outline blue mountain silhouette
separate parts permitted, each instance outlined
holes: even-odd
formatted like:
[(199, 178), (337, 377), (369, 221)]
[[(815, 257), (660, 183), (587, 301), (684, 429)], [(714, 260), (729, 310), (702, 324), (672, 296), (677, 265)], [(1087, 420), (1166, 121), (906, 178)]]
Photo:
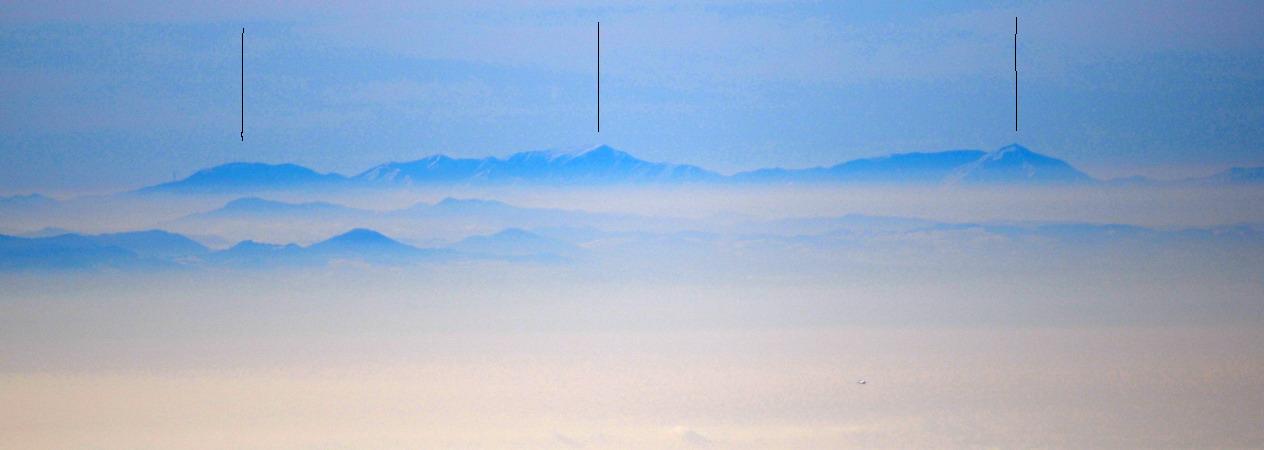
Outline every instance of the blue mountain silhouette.
[(489, 255), (519, 257), (534, 256), (532, 257), (549, 256), (567, 258), (576, 256), (583, 252), (580, 248), (563, 241), (542, 236), (538, 234), (517, 228), (509, 228), (494, 234), (473, 236), (464, 239), (450, 247), (456, 250), (477, 255)]
[(821, 182), (896, 183), (924, 184), (941, 182), (955, 170), (966, 164), (976, 161), (984, 156), (984, 152), (976, 150), (954, 150), (950, 151), (927, 153), (905, 153), (873, 158), (857, 159), (826, 168), (822, 167), (803, 169), (763, 169), (735, 174), (732, 178), (737, 181), (748, 182), (800, 183)]
[(1234, 167), (1207, 177), (1190, 180), (1198, 183), (1217, 184), (1253, 184), (1264, 183), (1264, 167)]
[(56, 200), (38, 193), (31, 194), (0, 197), (0, 208), (24, 208), (28, 209), (39, 208), (45, 208), (55, 206), (59, 203)]
[(398, 252), (406, 253), (419, 250), (408, 245), (401, 243), (373, 230), (357, 228), (312, 245), (307, 249), (315, 251), (336, 253), (369, 251), (393, 253)]
[(940, 152), (906, 153), (848, 161), (833, 166), (802, 169), (761, 169), (725, 176), (696, 166), (646, 161), (605, 145), (578, 153), (558, 153), (547, 151), (519, 152), (504, 158), (458, 158), (436, 155), (413, 161), (381, 164), (352, 177), (335, 174), (323, 174), (292, 164), (231, 163), (200, 171), (185, 179), (140, 189), (140, 193), (220, 193), (361, 186), (385, 187), (442, 184), (536, 184), (569, 185), (675, 183), (831, 183), (932, 184), (942, 183), (1007, 184), (1087, 183), (1096, 181), (1061, 160), (1036, 153), (1015, 144), (990, 152), (975, 150), (953, 150)]
[(293, 164), (273, 164), (236, 162), (201, 170), (184, 179), (139, 189), (139, 193), (215, 193), (257, 191), (293, 188), (330, 187), (344, 185), (348, 180), (339, 174), (321, 174), (307, 168)]
[(301, 216), (307, 218), (327, 218), (333, 216), (354, 216), (372, 213), (370, 211), (324, 202), (291, 203), (264, 199), (257, 197), (244, 197), (230, 201), (221, 207), (207, 212), (190, 215), (184, 219), (213, 218), (228, 218), (259, 217), (263, 218), (286, 215)]
[(607, 146), (600, 146), (581, 153), (556, 153), (544, 151), (523, 152), (514, 154), (505, 159), (493, 157), (474, 159), (458, 159), (439, 154), (412, 162), (396, 162), (378, 165), (352, 178), (356, 180), (381, 184), (474, 183), (541, 182), (567, 184), (677, 182), (693, 182), (719, 180), (721, 175), (694, 166), (648, 162)]
[[(577, 153), (534, 151), (516, 153), (504, 158), (456, 158), (437, 154), (416, 161), (384, 163), (351, 177), (333, 173), (321, 173), (293, 164), (231, 163), (202, 170), (184, 179), (139, 189), (139, 193), (198, 193), (211, 194), (261, 192), (279, 190), (467, 184), (520, 184), (577, 185), (675, 183), (763, 183), (786, 184), (831, 183), (874, 184), (935, 184), (1018, 185), (1079, 184), (1100, 182), (1062, 160), (1038, 153), (1015, 143), (990, 152), (978, 150), (952, 150), (937, 152), (899, 153), (880, 157), (856, 159), (831, 166), (800, 169), (768, 168), (742, 172), (727, 176), (692, 165), (649, 162), (605, 145)], [(1230, 169), (1212, 176), (1165, 182), (1136, 177), (1102, 182), (1114, 185), (1140, 185), (1178, 183), (1231, 184), (1264, 182), (1264, 167)], [(0, 198), (0, 210), (57, 205), (55, 200), (34, 194), (29, 196)]]
[(117, 233), (97, 235), (66, 234), (44, 237), (28, 237), (0, 236), (0, 267), (7, 270), (20, 269), (82, 269), (154, 267), (165, 267), (173, 265), (174, 260), (205, 255), (209, 250), (200, 244), (183, 236), (158, 230)]
[[(48, 237), (21, 237), (0, 235), (0, 271), (51, 270), (142, 270), (208, 267), (252, 268), (318, 266), (340, 261), (354, 261), (378, 265), (399, 265), (467, 258), (515, 261), (560, 261), (592, 254), (593, 250), (575, 244), (592, 240), (607, 241), (602, 248), (636, 252), (648, 248), (687, 248), (707, 252), (720, 236), (710, 232), (612, 232), (558, 228), (540, 233), (511, 228), (491, 235), (469, 237), (447, 248), (427, 249), (413, 247), (369, 229), (354, 229), (309, 246), (266, 244), (246, 240), (226, 250), (213, 252), (180, 235), (158, 230), (97, 235), (66, 234)], [(1129, 225), (1070, 223), (940, 223), (921, 220), (886, 217), (843, 216), (835, 218), (809, 219), (795, 227), (813, 234), (771, 234), (757, 228), (730, 237), (755, 245), (780, 245), (825, 247), (836, 244), (854, 245), (855, 241), (871, 235), (899, 236), (964, 232), (973, 241), (979, 232), (1017, 242), (1066, 244), (1071, 248), (1099, 248), (1123, 245), (1130, 250), (1171, 248), (1167, 245), (1210, 245), (1225, 249), (1258, 248), (1264, 241), (1264, 231), (1259, 226), (1245, 225), (1166, 231)]]
[(276, 244), (262, 243), (251, 240), (245, 240), (228, 249), (216, 252), (207, 256), (207, 261), (215, 265), (242, 268), (253, 268), (318, 265), (322, 263), (321, 259), (310, 257), (305, 254), (303, 248), (295, 244)]
[(1020, 145), (1013, 144), (989, 153), (956, 169), (949, 178), (950, 182), (981, 184), (1013, 184), (1017, 183), (1040, 184), (1068, 184), (1093, 182), (1092, 178), (1061, 160), (1036, 153)]
[(373, 230), (357, 228), (306, 247), (290, 244), (283, 245), (244, 241), (228, 249), (213, 254), (208, 259), (217, 264), (238, 267), (261, 267), (321, 265), (337, 260), (355, 260), (369, 263), (394, 265), (441, 259), (452, 256), (450, 251), (433, 249), (421, 249), (399, 242)]
[(506, 158), (458, 158), (436, 155), (413, 161), (381, 164), (350, 178), (335, 174), (320, 174), (300, 166), (235, 163), (201, 171), (187, 179), (143, 189), (142, 192), (212, 192), (275, 189), (318, 186), (400, 186), (438, 184), (483, 184), (528, 183), (589, 185), (594, 184), (700, 183), (738, 182), (743, 183), (866, 183), (889, 184), (985, 183), (1078, 183), (1095, 181), (1061, 160), (1036, 153), (1016, 144), (990, 152), (971, 150), (895, 154), (882, 157), (852, 160), (832, 166), (801, 169), (761, 169), (725, 176), (696, 166), (649, 162), (608, 146), (600, 146), (581, 153), (560, 153), (541, 151), (515, 153)]
[(210, 251), (207, 247), (185, 236), (161, 230), (146, 230), (135, 232), (111, 233), (92, 236), (89, 238), (102, 245), (116, 246), (133, 252), (143, 257), (164, 258), (175, 258), (200, 256)]

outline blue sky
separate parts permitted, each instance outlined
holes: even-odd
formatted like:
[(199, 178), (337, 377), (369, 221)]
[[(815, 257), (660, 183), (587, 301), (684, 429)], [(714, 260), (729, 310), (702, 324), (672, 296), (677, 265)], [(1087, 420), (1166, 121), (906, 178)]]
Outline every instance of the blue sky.
[[(229, 161), (295, 162), (320, 170), (352, 174), (384, 161), (417, 159), (427, 155), (482, 156), (545, 148), (574, 149), (606, 143), (651, 160), (691, 163), (726, 172), (770, 166), (801, 167), (903, 151), (998, 147), (1015, 141), (1066, 160), (1098, 177), (1142, 175), (1170, 177), (1204, 174), (1232, 166), (1264, 166), (1264, 9), (1247, 2), (934, 2), (912, 5), (889, 2), (558, 2), (360, 3), (319, 8), (292, 2), (138, 2), (112, 7), (86, 2), (5, 2), (0, 26), (0, 193), (126, 189), (185, 175), (196, 169)], [(1013, 132), (1011, 38), (1014, 15), (1020, 17), (1022, 131)], [(238, 142), (239, 32), (246, 27), (247, 140)], [(602, 133), (594, 132), (595, 23), (600, 19), (603, 33)]]

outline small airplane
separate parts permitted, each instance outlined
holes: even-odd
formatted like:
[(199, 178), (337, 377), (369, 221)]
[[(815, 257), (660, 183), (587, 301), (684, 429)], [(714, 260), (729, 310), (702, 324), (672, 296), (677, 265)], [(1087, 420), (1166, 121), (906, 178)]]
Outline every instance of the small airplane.
[(856, 384), (863, 385), (867, 384), (867, 381), (863, 379), (859, 379), (861, 380), (856, 381)]

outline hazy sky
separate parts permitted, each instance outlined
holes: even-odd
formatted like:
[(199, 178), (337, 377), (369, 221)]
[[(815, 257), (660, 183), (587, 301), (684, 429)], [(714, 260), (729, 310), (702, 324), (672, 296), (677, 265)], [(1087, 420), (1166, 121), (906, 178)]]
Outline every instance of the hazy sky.
[[(914, 6), (884, 2), (604, 2), (510, 2), (364, 3), (316, 7), (296, 2), (137, 2), (121, 6), (82, 2), (18, 2), (3, 2), (0, 26), (0, 192), (129, 189), (228, 161), (296, 162), (320, 170), (351, 174), (388, 160), (413, 160), (437, 152), (461, 156), (502, 155), (522, 150), (611, 144), (646, 159), (691, 163), (726, 172), (769, 166), (802, 167), (900, 151), (998, 147), (1016, 141), (1102, 177), (1140, 174), (1163, 177), (1200, 175), (1232, 166), (1264, 165), (1264, 9), (1250, 2), (931, 2)], [(1022, 132), (1013, 132), (1012, 33), (1014, 16), (1020, 16), (1019, 55), (1022, 95)], [(238, 141), (240, 28), (246, 27), (246, 143)], [(602, 133), (595, 133), (595, 27), (602, 21)]]

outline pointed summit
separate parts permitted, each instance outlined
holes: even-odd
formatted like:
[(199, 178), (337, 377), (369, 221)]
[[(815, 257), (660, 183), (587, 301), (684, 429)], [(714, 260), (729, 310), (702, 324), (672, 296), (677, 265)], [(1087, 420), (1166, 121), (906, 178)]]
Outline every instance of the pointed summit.
[(631, 158), (631, 155), (625, 152), (613, 148), (607, 145), (601, 145), (583, 152), (578, 155), (578, 157), (582, 157), (608, 159), (616, 159)]
[(1034, 152), (1027, 148), (1017, 143), (1013, 143), (992, 151), (985, 154), (982, 159), (994, 161), (1011, 160), (1015, 161), (1029, 159), (1044, 161), (1059, 161), (1059, 160)]
[(376, 263), (394, 264), (414, 262), (424, 258), (445, 256), (446, 252), (429, 249), (421, 249), (399, 242), (376, 231), (364, 228), (357, 228), (305, 248), (306, 255), (326, 260), (358, 260)]
[(1095, 180), (1076, 169), (1064, 161), (1034, 152), (1018, 144), (1011, 144), (988, 153), (974, 162), (960, 167), (947, 180), (951, 183), (990, 184), (995, 183), (1003, 184), (1018, 183), (1041, 184), (1064, 184), (1087, 183)]
[(1017, 143), (1013, 143), (1002, 147), (990, 153), (993, 154), (1005, 154), (1009, 153), (1028, 154), (1035, 154), (1031, 150)]
[(316, 245), (330, 244), (351, 245), (404, 245), (374, 230), (363, 228), (356, 228), (331, 238)]

